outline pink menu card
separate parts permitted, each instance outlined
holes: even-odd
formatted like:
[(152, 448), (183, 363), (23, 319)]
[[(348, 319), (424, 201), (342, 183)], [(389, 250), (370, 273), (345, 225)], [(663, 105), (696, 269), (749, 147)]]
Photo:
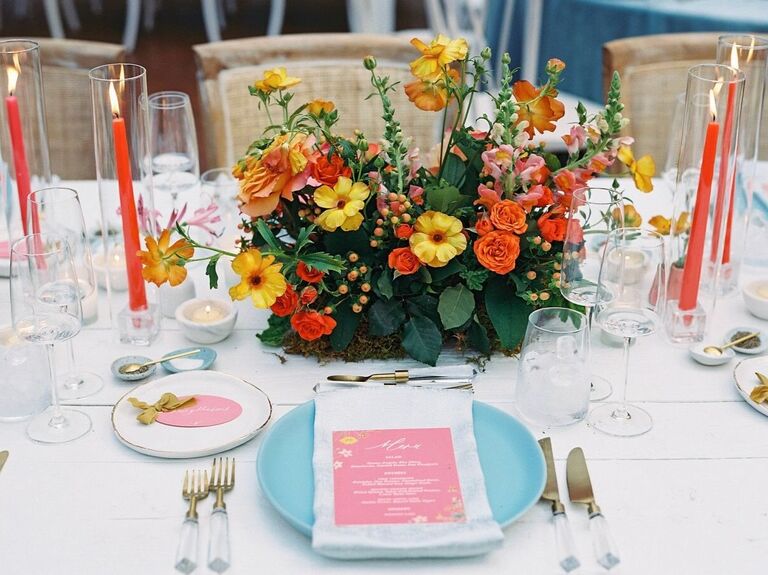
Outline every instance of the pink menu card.
[(333, 432), (333, 448), (335, 523), (340, 525), (465, 522), (464, 506), (458, 476), (450, 428), (428, 428), (423, 429), (393, 429)]

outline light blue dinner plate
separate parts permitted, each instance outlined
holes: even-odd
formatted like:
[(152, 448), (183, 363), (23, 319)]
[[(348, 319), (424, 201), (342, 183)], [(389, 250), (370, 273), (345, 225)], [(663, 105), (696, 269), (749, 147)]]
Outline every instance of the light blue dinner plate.
[[(494, 518), (502, 527), (509, 525), (523, 514), (539, 500), (544, 488), (546, 477), (545, 462), (539, 445), (524, 425), (511, 416), (491, 406), (475, 401), (473, 405), (474, 427), (480, 461), (484, 473), (487, 493)], [(303, 534), (310, 536), (314, 520), (313, 507), (314, 485), (312, 462), (313, 452), (314, 400), (297, 407), (274, 423), (264, 438), (257, 459), (257, 474), (262, 491), (273, 506), (290, 524)]]

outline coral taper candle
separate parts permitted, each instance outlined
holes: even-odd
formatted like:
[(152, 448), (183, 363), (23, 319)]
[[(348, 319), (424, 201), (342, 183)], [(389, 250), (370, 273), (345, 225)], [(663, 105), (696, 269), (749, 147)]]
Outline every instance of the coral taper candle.
[(28, 197), (30, 193), (30, 178), (23, 137), (18, 100), (14, 94), (19, 74), (18, 61), (15, 57), (15, 66), (7, 66), (9, 93), (5, 101), (8, 119), (8, 125), (12, 150), (16, 182), (23, 230), (25, 235), (31, 233), (28, 229), (27, 211)]
[(705, 138), (698, 185), (690, 232), (684, 265), (682, 281), (678, 306), (681, 310), (695, 310), (697, 303), (707, 225), (709, 207), (719, 131), (719, 125), (716, 120), (716, 107), (713, 93), (710, 89), (710, 104), (713, 120), (708, 124)]
[(131, 168), (125, 121), (120, 115), (117, 97), (114, 86), (110, 85), (109, 90), (113, 116), (113, 132), (116, 169), (119, 189), (120, 207), (123, 231), (129, 298), (129, 308), (133, 311), (143, 310), (147, 308), (146, 290), (141, 270), (141, 261), (138, 255), (140, 248), (140, 241), (137, 214), (133, 191)]

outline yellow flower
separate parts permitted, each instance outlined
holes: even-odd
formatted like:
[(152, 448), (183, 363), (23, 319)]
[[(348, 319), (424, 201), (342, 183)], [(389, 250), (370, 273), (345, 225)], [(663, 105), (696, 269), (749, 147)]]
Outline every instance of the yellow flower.
[(320, 99), (316, 99), (309, 102), (308, 105), (308, 113), (314, 116), (320, 117), (321, 113), (330, 114), (335, 108), (335, 104), (331, 101), (327, 101)]
[(255, 88), (265, 93), (270, 93), (275, 90), (289, 88), (296, 85), (301, 82), (300, 78), (292, 77), (287, 76), (287, 71), (283, 66), (278, 68), (270, 69), (264, 72), (263, 79), (256, 81), (254, 85)]
[(232, 270), (239, 275), (241, 279), (240, 283), (229, 289), (230, 297), (234, 300), (242, 300), (250, 295), (254, 305), (259, 308), (268, 308), (273, 305), (279, 296), (283, 295), (287, 288), (286, 280), (280, 272), (282, 264), (274, 262), (274, 256), (262, 256), (260, 251), (255, 248), (249, 248), (248, 250), (237, 255), (232, 263)]
[[(633, 205), (629, 204), (625, 204), (623, 207), (624, 217), (623, 227), (640, 227), (642, 224), (642, 217)], [(615, 222), (619, 223), (620, 212), (619, 208), (614, 208), (612, 211), (612, 217)]]
[(432, 267), (443, 267), (452, 259), (466, 249), (467, 241), (463, 233), (462, 224), (459, 219), (440, 212), (427, 211), (417, 219), (414, 227), (415, 231), (408, 240), (412, 251), (422, 263)]
[[(672, 225), (672, 220), (661, 215), (656, 215), (649, 219), (648, 223), (655, 228), (658, 233), (662, 235), (667, 235), (670, 233)], [(688, 212), (682, 212), (678, 218), (675, 228), (675, 233), (679, 235), (687, 230), (689, 226), (689, 216)]]
[(146, 251), (140, 251), (139, 255), (143, 265), (142, 270), (142, 276), (148, 282), (154, 283), (159, 286), (168, 281), (172, 287), (182, 283), (187, 275), (187, 271), (184, 267), (185, 262), (194, 256), (194, 249), (185, 238), (179, 239), (169, 248), (171, 229), (164, 229), (158, 240), (150, 236), (145, 237)]
[(340, 176), (333, 188), (324, 185), (315, 190), (313, 198), (318, 206), (325, 209), (317, 218), (316, 223), (323, 229), (330, 232), (336, 231), (340, 226), (343, 231), (357, 230), (363, 222), (363, 216), (360, 212), (364, 207), (364, 200), (369, 196), (370, 190), (364, 183), (360, 182), (353, 183), (348, 177)]
[(457, 60), (463, 60), (468, 54), (468, 45), (464, 38), (453, 40), (439, 33), (438, 36), (427, 45), (416, 37), (411, 40), (411, 44), (421, 52), (422, 56), (410, 63), (411, 73), (423, 80), (433, 80), (441, 77), (445, 66)]
[[(449, 98), (449, 91), (445, 81), (443, 78), (436, 80), (428, 80), (418, 79), (405, 85), (404, 90), (410, 101), (414, 103), (418, 109), (428, 111), (440, 111), (447, 105)], [(459, 81), (459, 73), (455, 70), (448, 70), (448, 73), (455, 83)]]
[(652, 178), (655, 173), (655, 163), (653, 159), (650, 155), (645, 155), (636, 161), (632, 151), (628, 146), (620, 146), (618, 152), (618, 159), (628, 167), (634, 179), (635, 184), (638, 189), (643, 192), (651, 192), (653, 188)]

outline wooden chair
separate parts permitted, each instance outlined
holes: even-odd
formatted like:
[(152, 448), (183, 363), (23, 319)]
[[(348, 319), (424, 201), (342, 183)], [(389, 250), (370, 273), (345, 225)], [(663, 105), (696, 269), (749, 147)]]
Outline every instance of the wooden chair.
[(686, 91), (688, 68), (697, 64), (715, 61), (719, 32), (668, 34), (626, 38), (609, 42), (603, 46), (603, 75), (604, 93), (607, 94), (613, 72), (618, 71), (621, 77), (623, 102), (625, 106), (624, 115), (632, 120), (623, 133), (634, 138), (636, 142), (634, 149), (636, 158), (649, 153), (654, 157), (659, 172), (663, 169), (668, 153), (671, 128), (677, 95)]
[(396, 107), (396, 116), (402, 124), (404, 135), (412, 137), (424, 154), (437, 142), (442, 113), (420, 111), (408, 101), (401, 84), (412, 80), (408, 64), (419, 55), (406, 38), (359, 34), (307, 34), (232, 40), (194, 46), (207, 140), (208, 167), (231, 166), (270, 123), (264, 110), (258, 108), (259, 100), (249, 94), (248, 87), (261, 77), (266, 69), (281, 66), (286, 67), (289, 75), (301, 78), (302, 82), (293, 89), (295, 96), (292, 104), (298, 105), (314, 99), (333, 100), (341, 118), (336, 127), (337, 133), (350, 136), (356, 128), (362, 130), (370, 142), (376, 142), (382, 135), (384, 126), (379, 98), (365, 99), (373, 90), (370, 81), (370, 73), (362, 66), (362, 59), (369, 54), (377, 57), (379, 73), (401, 83), (391, 97)]
[(88, 74), (90, 69), (100, 65), (124, 60), (124, 48), (120, 45), (76, 40), (35, 38), (39, 44), (45, 97), (48, 136), (52, 173), (65, 180), (92, 179), (96, 178), (92, 119), (91, 89)]

